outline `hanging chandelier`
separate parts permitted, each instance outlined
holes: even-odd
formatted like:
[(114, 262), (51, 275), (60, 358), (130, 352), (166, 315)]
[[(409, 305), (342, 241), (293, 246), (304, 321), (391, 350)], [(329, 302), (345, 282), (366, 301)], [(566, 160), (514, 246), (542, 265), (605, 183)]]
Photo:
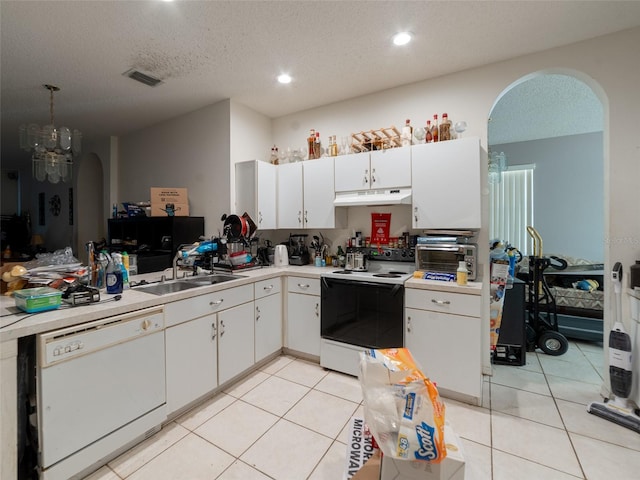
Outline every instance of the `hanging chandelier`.
[(23, 125), (19, 126), (20, 148), (32, 152), (32, 174), (39, 181), (48, 181), (55, 184), (61, 181), (66, 182), (72, 179), (73, 157), (79, 155), (81, 148), (82, 133), (77, 130), (72, 131), (67, 127), (55, 127), (54, 118), (54, 93), (61, 89), (56, 86), (45, 84), (44, 87), (50, 91), (50, 124), (41, 127), (36, 124)]

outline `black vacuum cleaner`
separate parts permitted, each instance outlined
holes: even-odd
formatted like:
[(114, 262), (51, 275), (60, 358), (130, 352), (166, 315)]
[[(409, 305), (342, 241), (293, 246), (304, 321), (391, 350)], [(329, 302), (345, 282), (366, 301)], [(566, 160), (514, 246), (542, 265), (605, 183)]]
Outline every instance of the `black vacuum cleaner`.
[(622, 266), (620, 262), (616, 262), (612, 269), (611, 276), (616, 298), (616, 320), (609, 336), (609, 369), (612, 397), (601, 402), (593, 402), (588, 405), (588, 412), (634, 431), (640, 433), (640, 410), (634, 407), (629, 398), (632, 387), (632, 357), (634, 348), (631, 338), (625, 331), (621, 319), (621, 294)]

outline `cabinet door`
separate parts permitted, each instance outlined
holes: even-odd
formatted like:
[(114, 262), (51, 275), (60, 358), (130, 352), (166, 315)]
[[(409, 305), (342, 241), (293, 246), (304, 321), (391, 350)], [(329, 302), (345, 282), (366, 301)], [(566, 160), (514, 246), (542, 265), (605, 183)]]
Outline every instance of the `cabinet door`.
[(166, 355), (166, 383), (167, 395), (166, 399), (168, 414), (174, 412), (211, 391), (217, 387), (217, 334), (216, 315), (212, 314), (165, 329)]
[(288, 293), (287, 338), (287, 347), (300, 352), (316, 356), (320, 355), (320, 296)]
[(277, 166), (265, 162), (257, 161), (258, 170), (257, 185), (257, 218), (253, 219), (257, 225), (258, 229), (277, 229), (277, 215), (276, 208)]
[(260, 229), (276, 229), (276, 191), (277, 183), (276, 178), (277, 166), (263, 161), (253, 160), (235, 164), (235, 206), (234, 210), (240, 213), (247, 212)]
[(333, 201), (335, 197), (334, 184), (334, 162), (333, 158), (324, 158), (306, 162), (303, 165), (304, 189), (304, 228), (335, 228), (335, 209)]
[(422, 368), (425, 374), (440, 387), (447, 390), (480, 399), (482, 394), (481, 349), (481, 318), (433, 312), (408, 308), (405, 311), (405, 344)]
[(370, 187), (370, 156), (369, 152), (344, 155), (335, 158), (335, 192), (345, 192), (363, 190), (368, 190)]
[(261, 298), (255, 301), (255, 362), (258, 362), (275, 352), (281, 350), (283, 342), (282, 335), (282, 295), (279, 293)]
[(277, 169), (278, 186), (277, 191), (277, 224), (278, 228), (303, 228), (303, 187), (302, 162), (280, 165)]
[(370, 184), (372, 189), (385, 189), (411, 186), (411, 147), (396, 148), (381, 150), (371, 152), (371, 182)]
[(254, 365), (254, 303), (250, 302), (223, 311), (218, 313), (218, 376), (219, 384), (222, 384)]
[(456, 229), (473, 228), (481, 228), (481, 150), (479, 138), (469, 138), (414, 146), (412, 150), (412, 179), (413, 211), (412, 228), (452, 228)]

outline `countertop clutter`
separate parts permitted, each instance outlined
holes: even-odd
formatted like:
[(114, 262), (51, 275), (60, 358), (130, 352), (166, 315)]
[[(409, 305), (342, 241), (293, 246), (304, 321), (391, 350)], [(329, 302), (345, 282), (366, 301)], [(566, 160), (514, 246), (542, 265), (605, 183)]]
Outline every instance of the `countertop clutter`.
[[(324, 273), (335, 270), (335, 267), (316, 267), (312, 265), (304, 266), (269, 267), (239, 272), (239, 279), (219, 284), (204, 286), (158, 296), (138, 291), (134, 288), (125, 290), (118, 301), (115, 295), (101, 294), (101, 301), (84, 306), (69, 307), (63, 304), (60, 309), (34, 314), (25, 313), (16, 308), (14, 297), (0, 296), (0, 342), (6, 341), (55, 329), (76, 325), (95, 320), (168, 303), (255, 282), (271, 278), (292, 275), (318, 279)], [(482, 282), (470, 282), (465, 286), (459, 286), (452, 282), (442, 282), (411, 278), (404, 283), (406, 288), (430, 290), (476, 295), (481, 295)], [(160, 271), (133, 276), (131, 280), (135, 283), (140, 281), (153, 282), (159, 281), (164, 272)]]

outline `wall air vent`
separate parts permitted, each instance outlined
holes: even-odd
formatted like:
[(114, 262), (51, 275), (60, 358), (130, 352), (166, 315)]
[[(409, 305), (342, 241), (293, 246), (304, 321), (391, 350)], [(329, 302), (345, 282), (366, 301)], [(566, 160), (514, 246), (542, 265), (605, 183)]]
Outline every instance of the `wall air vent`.
[(134, 68), (127, 71), (123, 73), (123, 75), (135, 80), (148, 86), (154, 87), (164, 82), (161, 81), (161, 80)]

